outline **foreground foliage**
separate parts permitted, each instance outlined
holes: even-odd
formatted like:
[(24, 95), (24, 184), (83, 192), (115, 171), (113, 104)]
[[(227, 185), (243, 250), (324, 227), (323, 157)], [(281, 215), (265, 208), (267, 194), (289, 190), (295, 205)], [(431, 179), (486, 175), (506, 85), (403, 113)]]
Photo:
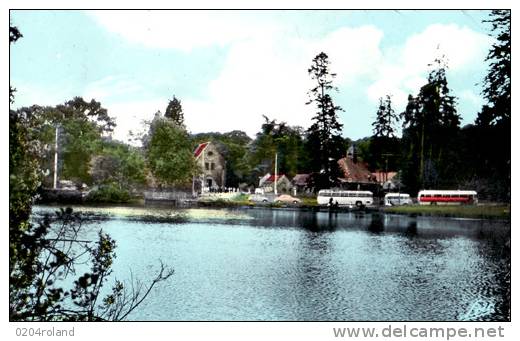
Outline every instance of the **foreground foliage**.
[[(99, 103), (92, 101), (88, 103), (79, 97), (54, 108), (32, 107), (9, 111), (9, 317), (11, 321), (77, 321), (124, 320), (146, 298), (156, 284), (169, 278), (174, 272), (162, 264), (158, 273), (147, 287), (138, 281), (127, 284), (116, 281), (110, 293), (102, 298), (102, 289), (108, 280), (115, 255), (115, 241), (100, 231), (96, 241), (78, 238), (85, 218), (69, 209), (61, 210), (54, 215), (47, 215), (38, 221), (31, 221), (32, 203), (44, 178), (45, 153), (49, 150), (45, 134), (59, 125), (76, 128), (82, 133), (84, 128), (95, 135), (113, 127), (113, 123)], [(80, 178), (88, 175), (86, 165), (90, 159), (91, 146), (83, 140), (76, 138), (68, 151), (73, 161), (64, 169)], [(10, 26), (10, 43), (15, 42), (21, 35), (17, 28)], [(10, 102), (14, 101), (14, 89), (10, 88)]]

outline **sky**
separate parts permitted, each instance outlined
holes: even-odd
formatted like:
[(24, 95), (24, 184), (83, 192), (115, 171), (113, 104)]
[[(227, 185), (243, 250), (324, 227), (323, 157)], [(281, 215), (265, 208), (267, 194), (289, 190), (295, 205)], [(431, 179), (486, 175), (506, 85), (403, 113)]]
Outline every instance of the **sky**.
[(380, 97), (391, 95), (396, 114), (402, 112), (406, 105), (408, 94), (416, 95), (426, 80), (430, 64), (436, 57), (445, 56), (449, 67), (447, 74), (449, 87), (458, 100), (457, 108), (464, 124), (472, 123), (484, 102), (481, 95), (482, 81), (488, 69), (485, 58), (493, 41), (489, 34), (490, 26), (482, 21), (488, 17), (489, 11), (413, 10), (400, 11), (388, 10), (335, 10), (151, 11), (12, 10), (10, 14), (11, 23), (19, 28), (24, 37), (10, 47), (10, 84), (18, 89), (12, 109), (33, 104), (56, 105), (78, 96), (99, 101), (116, 120), (115, 139), (127, 142), (129, 130), (137, 133), (143, 130), (143, 121), (152, 119), (157, 110), (164, 112), (173, 94), (181, 101), (188, 130), (193, 133), (216, 131), (244, 130), (251, 138), (260, 130), (264, 115), (295, 126), (309, 127), (316, 108), (307, 104), (309, 89), (314, 85), (307, 71), (316, 55), (323, 51), (329, 56), (332, 71), (337, 74), (334, 83), (339, 91), (331, 93), (334, 102), (345, 110), (338, 115), (343, 127), (343, 136), (355, 139), (370, 136)]

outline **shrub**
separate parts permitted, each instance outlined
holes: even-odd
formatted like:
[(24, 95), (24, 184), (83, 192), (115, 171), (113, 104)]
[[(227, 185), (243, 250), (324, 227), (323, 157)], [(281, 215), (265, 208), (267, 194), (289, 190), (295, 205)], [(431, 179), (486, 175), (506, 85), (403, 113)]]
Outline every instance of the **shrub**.
[(87, 202), (96, 203), (126, 203), (130, 201), (131, 197), (129, 192), (124, 189), (120, 189), (117, 185), (113, 184), (104, 184), (106, 185), (101, 185), (96, 189), (91, 191), (88, 195), (86, 199)]

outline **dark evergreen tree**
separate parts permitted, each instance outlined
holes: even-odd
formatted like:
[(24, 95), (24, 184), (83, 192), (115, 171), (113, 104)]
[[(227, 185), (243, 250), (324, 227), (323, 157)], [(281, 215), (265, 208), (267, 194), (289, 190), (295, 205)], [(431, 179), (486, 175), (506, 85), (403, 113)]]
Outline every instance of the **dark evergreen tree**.
[(170, 100), (166, 109), (164, 116), (169, 119), (173, 121), (176, 125), (180, 126), (184, 126), (184, 115), (181, 104), (180, 100), (178, 100), (174, 95), (172, 99), (173, 100)]
[(510, 27), (511, 15), (510, 10), (495, 10), (491, 12), (491, 19), (484, 21), (491, 24), (492, 28), (491, 36), (496, 39), (485, 60), (489, 63), (489, 69), (484, 81), (483, 95), (488, 102), (482, 109), (476, 120), (475, 135), (479, 136), (475, 144), (481, 160), (476, 166), (479, 182), (484, 181), (487, 185), (487, 193), (490, 199), (510, 200), (511, 148), (511, 43)]
[(387, 95), (385, 101), (381, 98), (379, 100), (380, 102), (378, 110), (376, 114), (376, 120), (372, 123), (373, 128), (373, 132), (375, 137), (379, 137), (392, 138), (396, 136), (395, 133), (394, 124), (399, 120), (398, 116), (392, 108), (391, 97), (390, 95)]
[(405, 143), (403, 151), (403, 181), (409, 188), (411, 192), (423, 188), (452, 187), (454, 182), (451, 176), (452, 172), (457, 166), (457, 159), (454, 147), (460, 124), (460, 118), (456, 110), (456, 98), (450, 94), (446, 74), (447, 66), (443, 58), (438, 58), (430, 65), (431, 69), (428, 78), (428, 83), (421, 88), (417, 97), (409, 96), (408, 104), (401, 116), (403, 120), (403, 139)]
[(369, 167), (373, 170), (387, 171), (391, 170), (395, 171), (397, 169), (399, 152), (399, 140), (396, 136), (394, 125), (396, 124), (399, 118), (392, 107), (391, 96), (387, 95), (385, 100), (380, 98), (378, 110), (376, 114), (376, 118), (372, 125), (373, 127), (373, 135), (369, 144), (369, 158), (363, 160), (368, 163)]
[(496, 124), (502, 121), (509, 121), (511, 113), (511, 83), (510, 79), (511, 71), (511, 41), (510, 28), (511, 14), (510, 10), (493, 10), (491, 14), (491, 20), (484, 21), (492, 24), (492, 36), (496, 39), (487, 56), (486, 60), (490, 65), (489, 71), (484, 80), (484, 88), (482, 93), (488, 101), (490, 110), (484, 110), (477, 119), (477, 123), (486, 124)]
[(333, 80), (336, 75), (330, 71), (328, 56), (323, 51), (313, 59), (312, 64), (308, 71), (311, 77), (317, 84), (308, 93), (310, 98), (307, 104), (315, 104), (317, 108), (316, 115), (312, 118), (313, 122), (308, 130), (307, 147), (307, 152), (311, 155), (310, 168), (315, 173), (314, 180), (315, 188), (318, 189), (332, 186), (337, 183), (337, 178), (339, 175), (339, 169), (337, 162), (344, 152), (343, 147), (343, 139), (341, 136), (342, 124), (338, 122), (337, 112), (344, 110), (339, 106), (335, 105), (330, 94), (331, 90), (338, 90), (333, 85)]

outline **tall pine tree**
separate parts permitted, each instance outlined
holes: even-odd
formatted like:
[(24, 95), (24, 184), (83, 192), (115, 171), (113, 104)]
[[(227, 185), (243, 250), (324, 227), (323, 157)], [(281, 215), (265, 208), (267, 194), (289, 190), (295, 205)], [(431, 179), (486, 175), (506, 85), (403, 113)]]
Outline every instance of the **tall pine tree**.
[(174, 95), (172, 99), (173, 100), (170, 100), (166, 109), (164, 116), (169, 119), (173, 121), (174, 123), (180, 127), (184, 127), (184, 115), (180, 100), (178, 100)]
[(484, 79), (482, 95), (489, 102), (484, 105), (476, 120), (476, 142), (481, 161), (476, 167), (481, 182), (486, 183), (485, 189), (490, 199), (510, 201), (511, 173), (511, 36), (510, 32), (511, 20), (511, 10), (493, 10), (490, 15), (491, 19), (484, 21), (491, 24), (491, 35), (495, 40), (486, 58), (490, 68)]
[(452, 177), (452, 172), (457, 166), (457, 161), (453, 146), (460, 126), (460, 118), (456, 110), (456, 98), (451, 95), (446, 76), (447, 65), (444, 58), (438, 58), (430, 65), (431, 69), (427, 84), (422, 86), (417, 97), (409, 96), (408, 104), (405, 110), (401, 115), (403, 119), (403, 140), (405, 144), (403, 159), (403, 180), (412, 192), (424, 188), (452, 187), (456, 184)]
[(372, 125), (373, 127), (373, 135), (370, 140), (369, 150), (370, 160), (365, 160), (373, 170), (395, 171), (397, 169), (399, 152), (399, 140), (396, 136), (395, 127), (399, 119), (392, 106), (391, 96), (387, 94), (385, 100), (382, 98), (379, 99), (379, 106), (376, 114), (376, 118)]
[(341, 136), (342, 124), (338, 122), (337, 112), (344, 110), (341, 107), (334, 104), (330, 92), (333, 90), (337, 91), (337, 88), (333, 86), (333, 80), (337, 74), (331, 72), (330, 67), (330, 63), (327, 54), (321, 51), (313, 60), (308, 72), (312, 79), (316, 81), (316, 86), (308, 91), (309, 100), (306, 104), (315, 104), (317, 109), (315, 116), (312, 118), (313, 122), (307, 131), (308, 135), (307, 143), (308, 147), (308, 151), (311, 156), (311, 169), (314, 173), (314, 184), (316, 189), (324, 188), (332, 186), (337, 183), (337, 179), (339, 175), (339, 168), (337, 164), (338, 159), (342, 156), (343, 148), (343, 140)]

